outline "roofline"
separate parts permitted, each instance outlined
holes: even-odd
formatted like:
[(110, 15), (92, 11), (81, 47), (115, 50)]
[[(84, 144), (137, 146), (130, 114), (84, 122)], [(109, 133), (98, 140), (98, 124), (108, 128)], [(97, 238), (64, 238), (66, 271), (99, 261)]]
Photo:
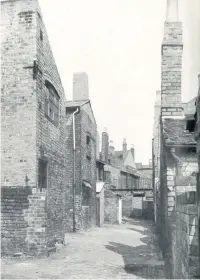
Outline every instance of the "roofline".
[[(88, 100), (84, 102), (83, 100), (84, 103), (80, 105), (68, 106), (70, 107), (66, 106), (65, 105), (65, 109), (72, 108), (79, 108), (86, 104), (90, 102), (89, 100)], [(71, 101), (67, 101), (66, 103), (75, 101), (73, 100), (69, 100)], [(75, 100), (78, 101), (82, 101), (80, 100)]]
[(167, 148), (168, 147), (185, 147), (183, 148), (191, 147), (195, 147), (196, 149), (197, 144), (166, 144), (165, 142)]

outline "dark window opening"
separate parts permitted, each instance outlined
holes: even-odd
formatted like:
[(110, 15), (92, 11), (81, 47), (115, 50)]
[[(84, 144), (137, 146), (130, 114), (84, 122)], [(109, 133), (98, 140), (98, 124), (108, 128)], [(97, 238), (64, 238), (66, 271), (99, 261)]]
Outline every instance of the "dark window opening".
[(59, 119), (59, 99), (60, 99), (58, 94), (54, 87), (50, 83), (46, 81), (47, 93), (47, 95), (45, 101), (45, 115), (56, 125), (58, 125)]
[(196, 124), (195, 120), (188, 120), (186, 126), (186, 130), (188, 130), (190, 132), (194, 132), (195, 128), (195, 124)]
[(86, 140), (87, 145), (91, 144), (90, 143), (90, 136), (87, 135)]
[(39, 161), (38, 176), (38, 185), (40, 190), (45, 189), (43, 188), (47, 188), (47, 162), (40, 160)]
[(43, 33), (41, 29), (40, 32), (40, 40), (43, 41)]

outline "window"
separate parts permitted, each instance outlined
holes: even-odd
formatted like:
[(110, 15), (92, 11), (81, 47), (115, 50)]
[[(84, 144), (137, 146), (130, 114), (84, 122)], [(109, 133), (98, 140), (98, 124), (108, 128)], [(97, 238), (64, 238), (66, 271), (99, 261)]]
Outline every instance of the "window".
[(87, 145), (91, 144), (90, 143), (90, 138), (87, 134), (86, 141)]
[(45, 115), (56, 125), (58, 125), (59, 117), (59, 96), (57, 93), (57, 92), (54, 87), (50, 83), (46, 81), (45, 83), (47, 90), (47, 95), (45, 101)]
[(40, 40), (43, 41), (43, 33), (41, 29), (40, 32)]
[(41, 189), (47, 188), (47, 162), (43, 161), (44, 160), (39, 160), (38, 176), (38, 185), (40, 190), (43, 190)]

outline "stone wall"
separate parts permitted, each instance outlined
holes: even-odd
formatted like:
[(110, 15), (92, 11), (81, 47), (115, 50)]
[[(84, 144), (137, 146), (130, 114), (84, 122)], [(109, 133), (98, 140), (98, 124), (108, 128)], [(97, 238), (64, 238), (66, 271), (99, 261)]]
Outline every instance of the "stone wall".
[(119, 204), (119, 200), (118, 196), (112, 191), (107, 189), (104, 192), (104, 222), (107, 223), (114, 224), (119, 223), (119, 208), (118, 210)]
[(173, 278), (191, 279), (199, 276), (200, 271), (199, 260), (199, 248), (198, 225), (197, 209), (196, 198), (196, 186), (193, 187), (189, 186), (176, 186), (176, 210), (175, 227), (172, 235), (173, 265)]
[(130, 217), (132, 216), (133, 208), (133, 194), (130, 192), (128, 192), (122, 196), (122, 216), (125, 217)]
[(142, 205), (143, 197), (134, 197), (133, 195), (133, 206), (132, 217), (142, 217), (143, 211)]

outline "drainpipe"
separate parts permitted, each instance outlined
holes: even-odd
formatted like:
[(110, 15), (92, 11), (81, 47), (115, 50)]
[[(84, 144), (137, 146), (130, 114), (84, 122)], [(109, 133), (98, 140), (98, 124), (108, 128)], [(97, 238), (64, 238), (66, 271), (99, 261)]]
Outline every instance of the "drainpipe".
[(179, 168), (183, 163), (180, 159), (175, 153), (175, 148), (171, 148), (170, 151), (173, 158), (174, 158), (178, 165), (177, 170), (177, 175), (179, 175)]
[(75, 159), (76, 145), (75, 124), (75, 116), (78, 112), (79, 114), (79, 108), (77, 108), (76, 111), (73, 112), (73, 116), (72, 120), (73, 126), (73, 232), (77, 231), (76, 230), (75, 221), (75, 185), (76, 187), (75, 182), (76, 175), (75, 170)]

